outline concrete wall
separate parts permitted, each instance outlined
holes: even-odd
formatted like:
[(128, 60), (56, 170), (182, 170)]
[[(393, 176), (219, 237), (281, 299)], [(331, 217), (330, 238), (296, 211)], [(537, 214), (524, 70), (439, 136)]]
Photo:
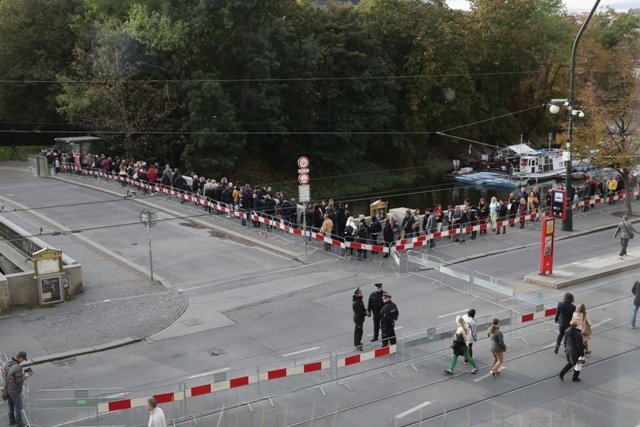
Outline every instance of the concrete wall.
[[(46, 243), (39, 239), (31, 237), (22, 237), (29, 234), (21, 228), (0, 216), (0, 237), (12, 242), (10, 248), (5, 247), (4, 252), (15, 262), (23, 262), (20, 266), (25, 271), (12, 274), (0, 275), (0, 314), (7, 312), (12, 306), (23, 305), (35, 306), (39, 304), (38, 282), (34, 277), (34, 271), (31, 259), (32, 253), (48, 247)], [(63, 272), (69, 276), (69, 287), (65, 289), (65, 296), (75, 296), (83, 291), (82, 271), (81, 264), (63, 253)], [(16, 257), (14, 252), (21, 253), (28, 262), (22, 261)]]
[(34, 278), (34, 271), (31, 272), (11, 274), (5, 276), (8, 283), (9, 297), (9, 306), (28, 305), (39, 305), (39, 297), (36, 280)]
[(9, 296), (8, 283), (4, 275), (0, 274), (0, 314), (3, 314), (9, 311), (10, 307), (9, 300)]

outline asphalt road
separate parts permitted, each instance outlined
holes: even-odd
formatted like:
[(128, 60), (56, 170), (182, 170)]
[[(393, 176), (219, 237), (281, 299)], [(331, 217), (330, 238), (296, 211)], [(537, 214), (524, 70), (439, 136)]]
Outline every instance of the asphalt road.
[[(440, 325), (452, 325), (455, 315), (476, 307), (479, 317), (501, 313), (510, 302), (495, 294), (468, 295), (420, 274), (399, 274), (371, 263), (364, 266), (319, 255), (307, 265), (226, 239), (186, 220), (161, 221), (152, 231), (155, 272), (189, 301), (187, 310), (174, 324), (136, 344), (71, 359), (64, 363), (39, 364), (30, 389), (117, 387), (129, 388), (183, 381), (206, 383), (213, 371), (244, 373), (294, 357), (305, 360), (352, 349), (351, 294), (360, 285), (368, 296), (374, 282), (383, 282), (401, 311), (397, 331), (400, 336)], [(242, 406), (202, 420), (200, 425), (337, 425), (413, 425), (422, 418), (424, 425), (495, 425), (536, 425), (585, 425), (633, 426), (640, 380), (633, 358), (638, 356), (637, 336), (625, 326), (630, 305), (628, 288), (637, 274), (632, 271), (570, 287), (580, 301), (593, 308), (594, 322), (604, 322), (593, 344), (599, 348), (580, 388), (572, 383), (560, 383), (555, 376), (563, 360), (548, 350), (555, 333), (551, 324), (544, 323), (510, 332), (512, 344), (504, 376), (495, 382), (483, 375), (445, 378), (441, 374), (448, 358), (447, 352), (435, 353), (410, 365), (367, 372), (315, 389), (289, 394), (285, 385), (272, 402), (257, 403), (255, 413)], [(100, 251), (80, 244), (70, 235), (44, 237), (51, 245), (60, 246), (81, 261), (90, 279), (81, 305), (65, 305), (86, 314), (86, 307), (101, 301), (107, 311), (120, 304), (122, 312), (111, 327), (117, 330), (126, 324), (151, 321), (141, 313), (161, 308), (143, 302), (147, 295), (167, 293), (163, 287), (144, 287), (147, 262), (146, 231), (137, 221), (142, 205), (74, 185), (4, 172), (0, 189), (6, 203), (35, 208), (63, 205), (58, 207), (10, 213), (9, 218), (35, 234), (63, 226), (70, 229), (101, 227), (80, 234), (104, 249), (101, 262), (86, 254)], [(537, 268), (538, 247), (535, 238), (526, 246), (519, 232), (511, 230), (500, 241), (505, 248), (520, 247), (458, 265), (515, 283)], [(556, 265), (609, 253), (617, 247), (608, 230), (556, 242)], [(76, 324), (76, 328), (103, 334), (106, 326)], [(556, 302), (564, 291), (544, 290), (545, 300)], [(482, 240), (467, 244), (463, 251), (483, 251)], [(34, 314), (19, 312), (19, 318), (28, 323)], [(139, 291), (129, 292), (127, 282), (135, 282)], [(117, 254), (133, 265), (123, 263), (108, 253)], [(371, 334), (371, 322), (366, 321), (365, 336)], [(173, 213), (159, 212), (162, 219), (170, 219)], [(122, 289), (108, 287), (112, 283), (122, 283)], [(486, 354), (479, 358), (484, 367), (488, 358)], [(7, 322), (0, 325), (7, 332)]]

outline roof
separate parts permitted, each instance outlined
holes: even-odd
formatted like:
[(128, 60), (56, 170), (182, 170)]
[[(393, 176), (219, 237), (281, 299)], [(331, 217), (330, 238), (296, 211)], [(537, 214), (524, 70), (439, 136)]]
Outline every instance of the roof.
[(509, 149), (513, 151), (517, 154), (529, 154), (537, 152), (526, 144), (520, 144), (512, 145), (508, 146)]
[(99, 137), (92, 136), (86, 135), (88, 136), (67, 137), (55, 138), (56, 143), (57, 142), (70, 143), (77, 143), (88, 142), (99, 141), (103, 139)]

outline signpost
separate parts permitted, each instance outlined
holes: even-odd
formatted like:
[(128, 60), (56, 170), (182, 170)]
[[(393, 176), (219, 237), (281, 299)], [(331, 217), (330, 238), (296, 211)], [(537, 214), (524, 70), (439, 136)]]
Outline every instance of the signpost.
[(155, 212), (145, 209), (140, 212), (140, 221), (147, 229), (148, 245), (149, 249), (150, 269), (150, 276), (152, 285), (154, 282), (153, 270), (152, 257), (152, 250), (150, 230), (157, 222), (157, 215)]
[(298, 196), (298, 200), (303, 206), (303, 227), (305, 246), (305, 254), (307, 254), (307, 249), (308, 239), (306, 233), (307, 233), (306, 218), (306, 203), (311, 202), (310, 183), (310, 161), (306, 156), (302, 156), (297, 159), (299, 191)]

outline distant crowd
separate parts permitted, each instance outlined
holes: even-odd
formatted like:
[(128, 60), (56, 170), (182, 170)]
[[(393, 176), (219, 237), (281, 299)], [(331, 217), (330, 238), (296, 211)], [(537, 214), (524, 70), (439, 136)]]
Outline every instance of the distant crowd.
[[(353, 214), (348, 203), (329, 200), (297, 206), (296, 200), (282, 191), (274, 191), (271, 186), (233, 183), (225, 177), (218, 179), (205, 178), (194, 173), (188, 176), (167, 164), (163, 168), (159, 164), (102, 155), (65, 153), (50, 149), (46, 154), (59, 173), (63, 165), (74, 165), (78, 168), (92, 168), (144, 183), (156, 183), (178, 191), (204, 197), (239, 211), (254, 212), (259, 216), (285, 222), (291, 225), (306, 224), (307, 229), (341, 241), (392, 246), (395, 241), (455, 229), (461, 229), (486, 223), (488, 227), (478, 233), (494, 232), (498, 234), (506, 232), (507, 221), (518, 218), (519, 229), (525, 228), (524, 216), (539, 213), (543, 207), (551, 205), (551, 190), (546, 193), (544, 200), (538, 187), (534, 187), (529, 191), (524, 187), (502, 200), (492, 197), (488, 202), (484, 197), (474, 204), (469, 198), (461, 205), (449, 205), (445, 207), (438, 203), (432, 208), (407, 210), (401, 219), (390, 213), (380, 211), (367, 220), (363, 214)], [(606, 177), (600, 181), (590, 177), (582, 186), (569, 188), (568, 199), (577, 202), (595, 195), (608, 196), (616, 194), (624, 189), (623, 179)], [(478, 230), (467, 234), (462, 232), (453, 237), (456, 241), (463, 242), (477, 239)], [(358, 259), (365, 259), (368, 252), (358, 249)], [(428, 241), (428, 248), (435, 248), (435, 238)], [(252, 219), (252, 227), (261, 227), (261, 222)], [(325, 250), (331, 250), (331, 245), (325, 244)], [(122, 185), (127, 186), (126, 180), (121, 180)], [(242, 225), (248, 225), (245, 219)], [(504, 222), (500, 228), (498, 222)], [(266, 226), (270, 232), (272, 226)]]

